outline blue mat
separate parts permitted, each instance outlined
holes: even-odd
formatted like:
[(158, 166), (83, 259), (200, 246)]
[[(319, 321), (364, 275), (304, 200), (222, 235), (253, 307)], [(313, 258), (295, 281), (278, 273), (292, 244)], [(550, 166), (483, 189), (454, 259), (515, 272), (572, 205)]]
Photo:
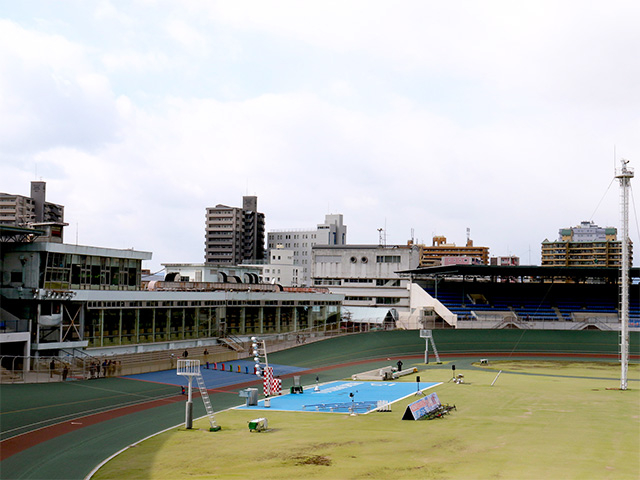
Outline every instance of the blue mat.
[[(416, 383), (406, 382), (354, 382), (335, 381), (319, 386), (319, 391), (315, 391), (314, 386), (306, 387), (303, 394), (289, 394), (270, 397), (270, 407), (264, 407), (264, 400), (260, 400), (257, 406), (248, 406), (244, 405), (236, 408), (250, 410), (306, 411), (343, 413), (350, 411), (350, 408), (359, 413), (366, 413), (376, 409), (378, 401), (385, 401), (391, 403), (407, 397), (416, 395), (418, 388)], [(433, 382), (420, 383), (420, 390), (423, 391), (440, 384)]]
[[(250, 382), (262, 382), (262, 379), (257, 377), (253, 372), (255, 363), (249, 360), (235, 360), (237, 361), (219, 362), (217, 365), (218, 369), (216, 371), (212, 362), (207, 370), (206, 365), (201, 365), (201, 372), (207, 389), (214, 389), (232, 385)], [(132, 375), (125, 376), (124, 378), (160, 383), (179, 386), (188, 386), (188, 378), (177, 374), (175, 369), (163, 371)], [(275, 377), (292, 373), (301, 372), (308, 369), (290, 366), (269, 364), (273, 368)], [(238, 373), (239, 366), (242, 373)], [(221, 369), (224, 363), (224, 371)], [(197, 388), (195, 381), (193, 385)]]

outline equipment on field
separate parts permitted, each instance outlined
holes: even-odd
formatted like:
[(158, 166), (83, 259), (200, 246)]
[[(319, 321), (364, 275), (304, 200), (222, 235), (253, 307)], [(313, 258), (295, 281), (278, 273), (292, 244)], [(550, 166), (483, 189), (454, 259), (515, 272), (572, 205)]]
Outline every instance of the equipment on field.
[(420, 329), (420, 337), (425, 339), (425, 355), (424, 360), (425, 364), (429, 364), (429, 340), (431, 343), (436, 360), (437, 364), (441, 364), (442, 363), (439, 356), (432, 334), (432, 330)]
[(193, 419), (192, 384), (193, 378), (196, 377), (203, 402), (209, 418), (210, 427), (210, 431), (218, 431), (222, 428), (216, 424), (214, 414), (206, 386), (200, 370), (200, 360), (187, 360), (179, 359), (177, 367), (177, 375), (188, 377), (188, 396), (186, 404), (185, 421), (185, 428), (192, 429)]
[(255, 419), (254, 419), (248, 422), (248, 425), (250, 432), (259, 432), (267, 430), (268, 424), (267, 419), (263, 417)]

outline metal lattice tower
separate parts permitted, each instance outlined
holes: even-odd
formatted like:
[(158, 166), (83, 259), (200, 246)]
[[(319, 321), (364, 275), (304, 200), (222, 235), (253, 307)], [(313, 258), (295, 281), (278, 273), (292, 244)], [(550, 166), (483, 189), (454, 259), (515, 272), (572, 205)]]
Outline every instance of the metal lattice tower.
[(629, 271), (630, 267), (628, 222), (629, 210), (629, 198), (630, 182), (634, 175), (633, 170), (627, 166), (628, 160), (621, 159), (621, 170), (615, 177), (619, 179), (621, 188), (621, 219), (622, 255), (620, 281), (620, 318), (621, 322), (620, 345), (621, 367), (621, 375), (620, 390), (627, 390), (627, 378), (629, 354)]

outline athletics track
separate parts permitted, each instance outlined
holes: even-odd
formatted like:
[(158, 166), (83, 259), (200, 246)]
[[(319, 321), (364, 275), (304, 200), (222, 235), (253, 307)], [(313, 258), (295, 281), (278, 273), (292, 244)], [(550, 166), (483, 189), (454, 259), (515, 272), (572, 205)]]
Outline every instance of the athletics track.
[[(67, 388), (67, 401), (50, 407), (66, 407), (68, 412), (63, 415), (64, 420), (50, 425), (41, 426), (44, 407), (20, 408), (19, 402), (14, 409), (3, 408), (2, 419), (3, 428), (21, 420), (7, 418), (11, 416), (23, 418), (21, 433), (3, 440), (0, 444), (0, 479), (82, 479), (101, 461), (130, 444), (164, 429), (184, 423), (184, 396), (179, 393), (178, 387), (172, 387), (176, 393), (159, 399), (139, 399), (138, 403), (117, 406), (116, 400), (131, 397), (127, 392), (136, 384), (159, 385), (155, 382), (137, 381), (124, 378), (108, 378), (63, 384), (42, 384), (29, 386), (43, 391), (45, 401), (47, 387)], [(319, 374), (323, 382), (343, 378), (362, 370), (362, 364), (368, 365), (365, 369), (387, 366), (389, 361), (380, 359), (354, 362), (309, 370), (301, 372), (304, 384), (311, 384)], [(244, 400), (238, 396), (238, 391), (249, 386), (260, 387), (261, 380), (245, 374), (227, 373), (243, 380), (248, 377), (252, 380), (219, 387), (208, 385), (211, 401), (216, 411), (241, 405)], [(115, 407), (95, 414), (81, 401), (77, 389), (69, 388), (73, 383), (82, 383), (104, 391), (106, 400), (114, 401)], [(201, 401), (194, 401), (194, 418), (206, 415)], [(288, 389), (296, 372), (282, 376), (284, 389)], [(2, 387), (2, 397), (12, 395), (11, 387), (25, 387), (22, 385), (7, 385)], [(89, 400), (96, 403), (100, 400), (96, 397)], [(73, 406), (83, 407), (68, 411)], [(177, 377), (174, 370), (169, 375)], [(56, 398), (63, 398), (57, 393)]]
[[(175, 386), (120, 378), (109, 378), (58, 384), (22, 385), (3, 385), (0, 390), (2, 439), (0, 446), (0, 479), (84, 479), (96, 465), (115, 453), (141, 439), (184, 422), (184, 399)], [(330, 353), (319, 356), (315, 350), (283, 351), (273, 355), (281, 363), (310, 368), (301, 373), (304, 386), (313, 384), (317, 375), (322, 382), (344, 379), (355, 373), (394, 364), (400, 357), (408, 368), (413, 361), (417, 366), (424, 360), (419, 348), (398, 347), (385, 349), (371, 344), (350, 355), (333, 343)], [(249, 381), (218, 387), (212, 385), (208, 386), (212, 403), (216, 412), (243, 404), (237, 390), (250, 386), (259, 387), (261, 380), (254, 378)], [(455, 362), (459, 369), (475, 368), (470, 364), (482, 356), (509, 358), (513, 356), (505, 352), (480, 354), (476, 352), (466, 355), (460, 353), (440, 356)], [(547, 357), (564, 358), (583, 357), (616, 359), (615, 355), (564, 354), (554, 353), (528, 354), (520, 351), (512, 358), (532, 358)], [(194, 417), (205, 416), (202, 402), (194, 401)], [(283, 390), (287, 390), (292, 383), (292, 374), (283, 375)], [(429, 368), (450, 368), (449, 365), (429, 365)], [(322, 348), (317, 343), (302, 348)], [(404, 350), (405, 354), (401, 355), (397, 348)]]

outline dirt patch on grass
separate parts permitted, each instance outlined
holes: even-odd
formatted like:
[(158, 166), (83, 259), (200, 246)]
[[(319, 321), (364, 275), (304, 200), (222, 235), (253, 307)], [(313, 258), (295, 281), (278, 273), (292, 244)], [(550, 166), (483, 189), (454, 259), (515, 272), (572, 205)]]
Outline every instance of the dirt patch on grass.
[(307, 465), (328, 466), (332, 466), (332, 461), (329, 457), (321, 455), (308, 455), (306, 456), (296, 456), (292, 458), (297, 466), (302, 466)]

